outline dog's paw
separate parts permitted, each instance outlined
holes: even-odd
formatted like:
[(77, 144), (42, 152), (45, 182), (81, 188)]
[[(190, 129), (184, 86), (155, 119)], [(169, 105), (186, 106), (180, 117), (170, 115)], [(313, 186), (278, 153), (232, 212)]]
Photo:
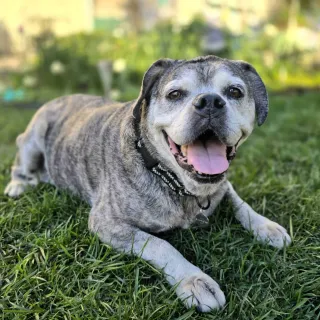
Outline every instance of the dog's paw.
[(182, 280), (176, 290), (177, 294), (183, 301), (187, 307), (196, 306), (197, 310), (203, 312), (208, 312), (214, 309), (218, 309), (224, 306), (226, 301), (224, 293), (221, 290), (218, 284), (211, 278), (207, 275), (202, 272), (201, 273), (188, 277)]
[(291, 241), (291, 238), (287, 232), (287, 230), (281, 226), (279, 224), (269, 220), (268, 220), (263, 223), (254, 225), (252, 227), (252, 231), (259, 241), (269, 244), (274, 247), (281, 249), (282, 248), (286, 245), (286, 246), (290, 245)]
[(19, 196), (26, 190), (27, 186), (28, 185), (19, 181), (14, 181), (14, 180), (10, 182), (5, 189), (4, 194), (10, 197), (12, 197), (14, 198)]

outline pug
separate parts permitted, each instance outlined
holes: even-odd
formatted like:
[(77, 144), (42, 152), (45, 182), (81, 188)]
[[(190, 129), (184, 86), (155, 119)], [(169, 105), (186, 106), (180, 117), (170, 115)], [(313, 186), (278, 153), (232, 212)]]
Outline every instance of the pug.
[(223, 307), (226, 302), (225, 296), (216, 281), (188, 261), (168, 242), (156, 236), (157, 233), (178, 228), (188, 228), (197, 223), (207, 224), (209, 218), (224, 196), (231, 200), (237, 220), (259, 240), (278, 248), (289, 245), (291, 240), (286, 230), (280, 225), (257, 213), (239, 197), (227, 179), (227, 172), (237, 150), (253, 131), (256, 121), (259, 126), (265, 122), (268, 112), (268, 99), (265, 85), (255, 69), (247, 62), (224, 59), (214, 56), (205, 56), (187, 60), (161, 59), (152, 64), (144, 76), (140, 93), (136, 100), (125, 103), (110, 102), (101, 97), (78, 94), (59, 98), (48, 103), (38, 110), (25, 131), (17, 139), (18, 152), (12, 170), (11, 181), (4, 191), (9, 197), (18, 197), (30, 185), (35, 186), (41, 181), (50, 183), (80, 196), (90, 204), (89, 227), (102, 241), (125, 253), (138, 255), (163, 271), (168, 282), (175, 286), (177, 295), (181, 298), (187, 307), (195, 306), (199, 311), (204, 312)]

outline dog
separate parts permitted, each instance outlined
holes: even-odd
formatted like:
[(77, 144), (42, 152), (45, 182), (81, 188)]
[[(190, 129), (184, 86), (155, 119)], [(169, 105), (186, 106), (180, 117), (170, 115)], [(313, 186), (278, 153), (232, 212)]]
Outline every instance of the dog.
[(110, 102), (101, 97), (85, 95), (73, 95), (59, 98), (46, 104), (39, 109), (23, 134), (17, 137), (18, 152), (12, 169), (11, 181), (4, 191), (9, 197), (17, 197), (30, 185), (35, 186), (41, 181), (50, 183), (79, 195), (90, 204), (89, 227), (104, 242), (125, 253), (138, 255), (163, 271), (168, 282), (175, 286), (177, 295), (182, 299), (187, 307), (195, 306), (199, 311), (205, 312), (223, 307), (226, 302), (225, 296), (216, 281), (189, 262), (168, 242), (157, 237), (157, 233), (178, 228), (188, 228), (197, 222), (208, 223), (208, 219), (223, 197), (230, 198), (237, 220), (259, 240), (280, 249), (291, 242), (290, 236), (282, 226), (257, 213), (239, 197), (227, 179), (228, 168), (239, 147), (251, 134), (256, 123), (262, 126), (268, 115), (268, 98), (265, 86), (254, 67), (242, 61), (224, 59), (214, 56), (205, 56), (189, 60), (159, 59), (149, 68), (144, 76), (139, 97), (135, 100), (127, 103)]

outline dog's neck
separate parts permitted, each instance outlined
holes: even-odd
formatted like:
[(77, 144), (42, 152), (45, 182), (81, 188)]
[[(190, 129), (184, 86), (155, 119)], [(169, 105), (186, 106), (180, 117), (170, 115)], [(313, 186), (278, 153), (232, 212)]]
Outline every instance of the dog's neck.
[(176, 193), (181, 196), (187, 196), (194, 197), (198, 205), (201, 210), (207, 210), (210, 206), (210, 200), (207, 196), (207, 204), (203, 205), (200, 202), (197, 196), (188, 191), (183, 184), (178, 178), (174, 172), (170, 170), (157, 159), (150, 153), (142, 136), (141, 123), (141, 119), (144, 110), (137, 115), (135, 115), (134, 126), (134, 130), (136, 139), (135, 142), (137, 151), (141, 154), (146, 168), (158, 177), (172, 190)]

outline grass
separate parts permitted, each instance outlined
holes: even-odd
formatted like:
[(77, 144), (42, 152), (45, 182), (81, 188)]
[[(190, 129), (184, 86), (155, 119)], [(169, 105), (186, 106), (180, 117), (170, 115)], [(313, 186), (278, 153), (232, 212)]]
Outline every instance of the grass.
[(296, 96), (272, 97), (270, 116), (266, 124), (257, 130), (253, 135), (240, 149), (231, 169), (230, 178), (242, 197), (258, 211), (288, 228), (293, 239), (293, 245), (283, 251), (259, 244), (236, 222), (228, 203), (218, 209), (208, 229), (178, 230), (164, 236), (187, 258), (219, 282), (227, 297), (227, 305), (223, 310), (201, 315), (193, 309), (187, 311), (177, 298), (173, 290), (165, 281), (163, 275), (141, 259), (120, 254), (101, 242), (87, 230), (88, 207), (84, 202), (46, 184), (30, 190), (16, 201), (2, 195), (5, 185), (9, 181), (10, 167), (15, 152), (14, 141), (17, 134), (23, 131), (34, 111), (0, 107), (0, 308), (2, 319), (175, 319), (228, 319), (247, 320), (278, 319), (311, 320), (320, 319), (320, 156), (319, 142), (320, 138), (319, 94)]

